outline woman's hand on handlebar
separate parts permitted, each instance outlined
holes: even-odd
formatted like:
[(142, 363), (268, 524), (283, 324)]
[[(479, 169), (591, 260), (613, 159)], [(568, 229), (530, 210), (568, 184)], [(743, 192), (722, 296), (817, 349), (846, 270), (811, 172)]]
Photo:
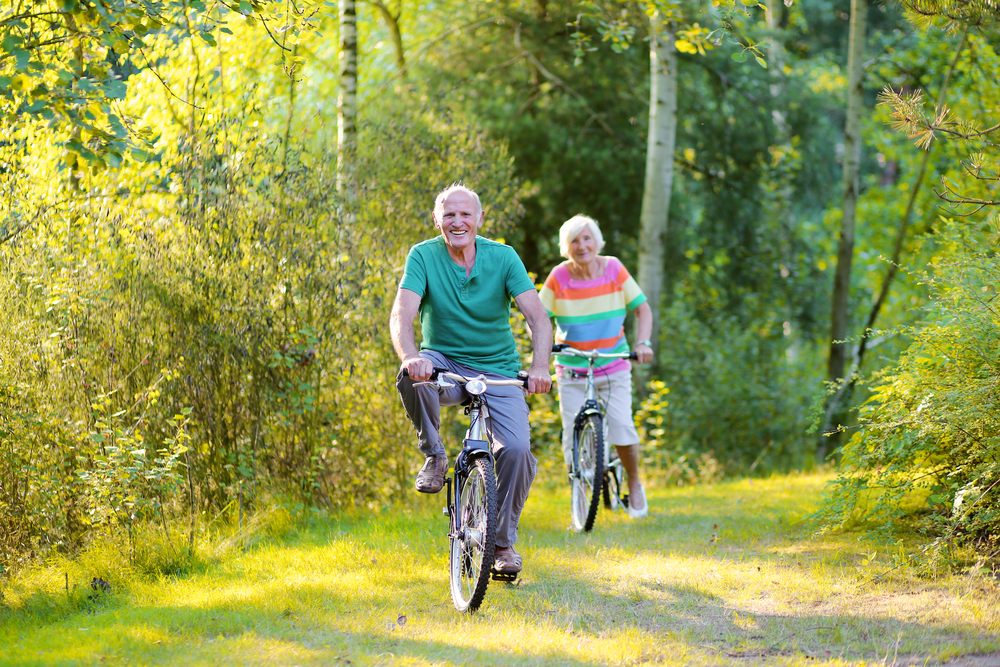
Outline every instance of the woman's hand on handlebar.
[(405, 370), (411, 379), (418, 382), (426, 381), (430, 379), (434, 369), (432, 360), (421, 357), (412, 357), (403, 361), (401, 368)]
[(651, 362), (653, 358), (653, 352), (650, 346), (643, 344), (637, 344), (634, 349), (634, 353), (638, 362), (641, 364), (645, 364)]

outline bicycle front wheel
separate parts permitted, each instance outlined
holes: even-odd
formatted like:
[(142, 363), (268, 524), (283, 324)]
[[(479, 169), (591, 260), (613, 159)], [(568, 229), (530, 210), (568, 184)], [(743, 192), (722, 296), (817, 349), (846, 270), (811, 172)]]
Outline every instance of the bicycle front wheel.
[(588, 532), (592, 529), (596, 516), (600, 499), (604, 475), (604, 443), (602, 417), (597, 414), (592, 414), (574, 428), (574, 470), (571, 476), (571, 515), (573, 527), (576, 531)]
[(490, 578), (493, 565), (497, 524), (497, 502), (496, 479), (492, 461), (489, 456), (479, 456), (471, 465), (456, 502), (456, 522), (450, 545), (450, 584), (453, 602), (459, 612), (475, 611), (483, 601)]

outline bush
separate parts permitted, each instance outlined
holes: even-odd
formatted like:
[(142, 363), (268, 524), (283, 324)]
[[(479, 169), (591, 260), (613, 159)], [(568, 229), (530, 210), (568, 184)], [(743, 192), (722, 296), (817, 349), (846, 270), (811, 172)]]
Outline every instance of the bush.
[(932, 295), (926, 324), (912, 330), (912, 343), (896, 363), (881, 373), (874, 382), (871, 398), (859, 409), (859, 429), (844, 448), (840, 474), (832, 486), (817, 517), (825, 526), (862, 526), (886, 535), (908, 526), (935, 537), (937, 545), (969, 546), (984, 552), (997, 549), (1000, 532), (1000, 394), (996, 380), (1000, 374), (1000, 314), (997, 287), (1000, 282), (1000, 259), (994, 250), (985, 251), (971, 240), (969, 231), (950, 228), (939, 258), (922, 278)]
[[(408, 245), (435, 233), (429, 216), (435, 193), (458, 178), (481, 191), (493, 228), (500, 230), (519, 214), (511, 164), (503, 147), (427, 108), (371, 109), (362, 126), (355, 199), (346, 201), (333, 189), (336, 153), (307, 132), (290, 145), (245, 128), (237, 147), (226, 145), (225, 124), (201, 126), (195, 135), (163, 136), (159, 162), (125, 165), (119, 172), (86, 174), (79, 192), (0, 248), (0, 523), (0, 568), (59, 545), (71, 551), (88, 528), (144, 536), (150, 521), (168, 535), (180, 522), (194, 530), (195, 518), (231, 505), (250, 512), (276, 499), (323, 507), (376, 506), (410, 488), (418, 450), (393, 385), (398, 364), (389, 341), (388, 316)], [(18, 158), (44, 172), (45, 161), (27, 153)], [(130, 555), (148, 560), (142, 545), (129, 538)], [(115, 189), (121, 181), (144, 184), (134, 192)]]
[(704, 320), (697, 317), (686, 301), (678, 300), (665, 314), (660, 339), (660, 380), (650, 384), (650, 391), (635, 416), (650, 461), (668, 481), (710, 481), (723, 474), (758, 473), (810, 466), (813, 452), (804, 435), (808, 427), (811, 398), (816, 381), (809, 364), (811, 357), (793, 349), (781, 332), (761, 331), (722, 315)]

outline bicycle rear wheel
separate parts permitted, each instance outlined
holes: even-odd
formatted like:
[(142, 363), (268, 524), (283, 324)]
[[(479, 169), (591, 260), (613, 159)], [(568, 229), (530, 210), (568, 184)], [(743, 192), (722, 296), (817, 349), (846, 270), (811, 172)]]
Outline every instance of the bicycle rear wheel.
[(571, 513), (573, 528), (577, 531), (587, 532), (592, 529), (597, 513), (604, 477), (604, 446), (602, 417), (597, 414), (592, 414), (574, 428), (574, 470), (571, 476)]
[(492, 461), (489, 456), (479, 456), (470, 464), (467, 477), (461, 487), (460, 494), (456, 499), (456, 522), (450, 545), (450, 588), (455, 607), (459, 612), (475, 611), (483, 601), (490, 578), (494, 557), (497, 522), (497, 501), (496, 480)]

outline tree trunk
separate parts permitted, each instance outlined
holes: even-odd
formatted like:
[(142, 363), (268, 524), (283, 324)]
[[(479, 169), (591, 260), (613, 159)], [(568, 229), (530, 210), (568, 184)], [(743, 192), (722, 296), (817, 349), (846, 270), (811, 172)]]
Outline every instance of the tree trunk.
[(355, 0), (339, 0), (339, 37), (340, 83), (338, 99), (338, 140), (337, 191), (349, 200), (353, 200), (354, 190), (354, 158), (356, 153), (357, 83), (357, 57), (358, 53)]
[[(789, 129), (785, 111), (777, 106), (784, 98), (785, 79), (784, 70), (786, 55), (782, 41), (779, 37), (780, 26), (783, 9), (783, 0), (767, 0), (766, 5), (767, 9), (765, 15), (772, 42), (768, 53), (770, 60), (768, 70), (770, 81), (769, 87), (774, 106), (772, 110), (772, 118), (775, 125), (776, 135), (776, 143), (781, 145), (789, 142)], [(786, 211), (789, 207), (783, 207)]]
[[(887, 270), (878, 294), (872, 305), (865, 323), (863, 334), (854, 356), (851, 372), (830, 400), (826, 411), (824, 428), (829, 429), (834, 415), (839, 414), (850, 399), (856, 380), (855, 373), (860, 369), (868, 347), (869, 337), (887, 297), (891, 286), (898, 272), (904, 245), (918, 194), (921, 188), (930, 157), (930, 146), (924, 152), (909, 196), (904, 214), (899, 224)], [(942, 82), (934, 114), (938, 115), (944, 106), (950, 81), (956, 67), (966, 40), (968, 27), (962, 34), (949, 68)]]
[[(650, 108), (646, 167), (640, 224), (638, 266), (638, 281), (650, 304), (653, 318), (652, 341), (657, 350), (660, 326), (660, 311), (664, 281), (664, 261), (668, 227), (668, 217), (673, 177), (673, 159), (675, 143), (677, 98), (677, 60), (674, 34), (657, 11), (650, 17)], [(652, 364), (654, 372), (657, 365), (657, 354)]]
[[(849, 81), (842, 188), (843, 192), (842, 217), (832, 302), (830, 351), (828, 360), (827, 379), (831, 382), (843, 382), (848, 348), (846, 342), (851, 272), (854, 248), (855, 216), (858, 196), (861, 143), (862, 94), (863, 66), (866, 31), (867, 0), (852, 0), (848, 73)], [(824, 434), (834, 430), (843, 414), (843, 410), (831, 415), (824, 427), (817, 446), (817, 459), (825, 460), (830, 444), (834, 447), (840, 442), (837, 433), (828, 437)]]
[(390, 32), (394, 48), (395, 58), (399, 76), (402, 80), (406, 78), (406, 65), (404, 49), (399, 24), (399, 20), (401, 16), (401, 10), (394, 15), (382, 0), (372, 0), (371, 4), (378, 10)]

